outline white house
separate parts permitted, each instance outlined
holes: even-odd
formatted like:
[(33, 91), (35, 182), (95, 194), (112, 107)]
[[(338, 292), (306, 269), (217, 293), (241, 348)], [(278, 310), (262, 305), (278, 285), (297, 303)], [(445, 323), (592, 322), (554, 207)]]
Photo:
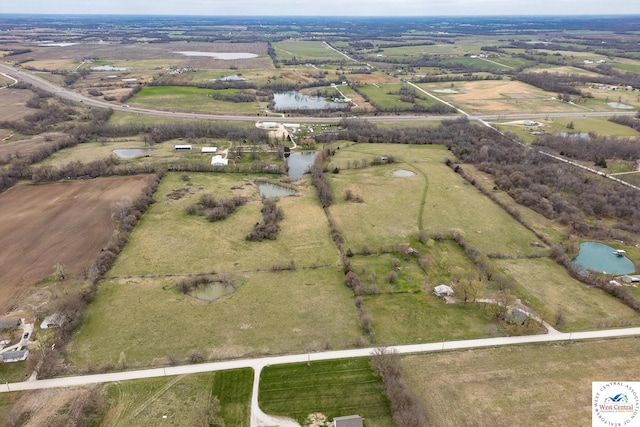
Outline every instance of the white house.
[(212, 157), (211, 164), (213, 166), (227, 166), (229, 161), (228, 159), (224, 158), (220, 155), (216, 155)]

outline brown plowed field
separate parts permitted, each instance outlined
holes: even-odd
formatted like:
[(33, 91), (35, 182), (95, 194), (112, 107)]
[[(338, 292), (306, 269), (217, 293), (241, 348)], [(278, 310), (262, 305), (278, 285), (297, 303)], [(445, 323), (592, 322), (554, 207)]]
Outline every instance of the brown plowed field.
[(54, 183), (50, 184), (17, 186), (0, 195), (0, 315), (10, 309), (20, 296), (28, 294), (36, 283), (54, 272), (53, 266), (57, 263), (65, 265), (69, 274), (73, 276), (92, 264), (116, 227), (111, 217), (111, 205), (125, 197), (135, 199), (151, 179), (150, 175), (143, 176), (102, 178), (91, 180)]

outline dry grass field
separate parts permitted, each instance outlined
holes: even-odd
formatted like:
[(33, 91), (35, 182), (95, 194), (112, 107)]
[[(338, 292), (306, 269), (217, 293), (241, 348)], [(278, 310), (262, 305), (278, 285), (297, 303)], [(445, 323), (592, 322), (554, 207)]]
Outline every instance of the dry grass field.
[(26, 107), (26, 102), (32, 98), (33, 94), (30, 90), (22, 89), (5, 88), (5, 89), (0, 90), (0, 117), (2, 120), (11, 121), (19, 120), (31, 113), (35, 110)]
[(640, 354), (637, 350), (640, 343), (637, 337), (617, 340), (580, 342), (482, 349), (436, 354), (410, 356), (402, 359), (406, 381), (422, 402), (426, 410), (429, 425), (483, 427), (506, 426), (582, 426), (591, 425), (591, 381), (638, 380), (640, 376)]
[(66, 138), (66, 135), (62, 133), (45, 133), (47, 134), (36, 135), (27, 139), (18, 139), (14, 140), (10, 138), (6, 141), (0, 142), (0, 160), (7, 159), (11, 157), (28, 155), (39, 151), (44, 147), (55, 144), (56, 142)]
[(426, 90), (431, 91), (441, 89), (453, 89), (459, 93), (433, 93), (438, 97), (452, 103), (457, 107), (469, 113), (480, 114), (536, 113), (569, 112), (578, 112), (584, 110), (578, 107), (550, 99), (556, 97), (557, 93), (550, 93), (518, 81), (500, 80), (497, 81), (456, 82), (454, 86), (439, 84), (421, 84), (420, 86)]
[(84, 181), (62, 182), (43, 185), (25, 185), (12, 188), (0, 195), (0, 233), (2, 240), (0, 251), (0, 314), (11, 308), (18, 298), (32, 292), (34, 283), (52, 274), (56, 263), (65, 264), (70, 275), (78, 274), (82, 269), (91, 265), (115, 228), (111, 216), (112, 204), (126, 197), (133, 199), (150, 180), (151, 176), (134, 176), (121, 178), (106, 178)]

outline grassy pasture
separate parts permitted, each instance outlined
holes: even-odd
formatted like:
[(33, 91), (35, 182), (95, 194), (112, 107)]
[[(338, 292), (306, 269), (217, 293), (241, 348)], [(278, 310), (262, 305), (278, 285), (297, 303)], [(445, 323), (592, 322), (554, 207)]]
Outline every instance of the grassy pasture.
[(338, 416), (357, 414), (363, 417), (366, 426), (384, 427), (393, 425), (389, 403), (384, 393), (384, 385), (373, 369), (369, 358), (359, 358), (328, 361), (271, 366), (262, 370), (259, 388), (259, 407), (266, 413), (293, 418), (304, 425), (308, 415), (314, 413), (320, 413), (326, 416), (329, 421)]
[(219, 398), (221, 409), (219, 413), (226, 425), (239, 426), (249, 426), (250, 416), (250, 404), (253, 376), (252, 369), (240, 369), (227, 371), (120, 382), (107, 384), (105, 390), (107, 410), (100, 426), (146, 425), (159, 425), (186, 426), (203, 425), (204, 411), (214, 396)]
[(295, 58), (299, 60), (311, 60), (334, 61), (339, 62), (345, 60), (346, 58), (320, 41), (285, 40), (283, 41), (272, 43), (277, 55), (278, 59), (285, 60), (289, 60)]
[(179, 293), (174, 287), (182, 276), (146, 278), (134, 277), (108, 280), (101, 284), (96, 300), (89, 308), (87, 318), (68, 353), (78, 371), (117, 364), (123, 351), (130, 366), (145, 366), (164, 361), (164, 356), (171, 355), (183, 361), (190, 351), (197, 351), (206, 359), (217, 359), (320, 350), (326, 348), (343, 348), (348, 346), (359, 333), (356, 310), (351, 300), (351, 291), (342, 284), (342, 273), (337, 269), (323, 268), (310, 272), (305, 270), (278, 272), (227, 272), (237, 289), (235, 293), (212, 303), (207, 303)]
[[(401, 101), (399, 95), (391, 93), (389, 92), (397, 92), (404, 86), (400, 83), (389, 83), (387, 84), (366, 84), (359, 87), (359, 91), (364, 92), (369, 98), (371, 102), (383, 110), (398, 109), (400, 110), (413, 108), (414, 104)], [(424, 99), (415, 98), (415, 103), (424, 106), (430, 106), (437, 102), (430, 97), (416, 90), (416, 95), (423, 97)]]
[[(463, 234), (469, 243), (486, 253), (501, 252), (519, 256), (534, 252), (528, 243), (539, 240), (532, 233), (513, 220), (510, 216), (451, 170), (443, 161), (451, 155), (443, 146), (420, 146), (388, 144), (355, 144), (340, 149), (332, 163), (344, 168), (349, 160), (357, 160), (365, 158), (370, 162), (372, 157), (393, 155), (399, 160), (396, 164), (374, 167), (362, 170), (343, 170), (338, 174), (330, 175), (336, 202), (330, 209), (347, 242), (344, 247), (352, 246), (355, 250), (366, 244), (372, 248), (405, 242), (409, 235), (414, 235), (422, 228), (428, 233), (457, 231)], [(361, 193), (364, 203), (344, 202), (344, 191), (351, 186)], [(390, 176), (391, 171), (397, 168), (408, 169), (417, 172), (417, 176), (406, 178)]]
[(482, 307), (476, 304), (447, 304), (428, 291), (419, 293), (405, 293), (372, 295), (365, 298), (365, 305), (367, 312), (373, 319), (373, 331), (375, 338), (375, 345), (408, 344), (434, 342), (446, 340), (469, 339), (504, 335), (495, 323), (490, 320)]
[[(125, 275), (144, 275), (158, 273), (186, 274), (199, 272), (270, 269), (274, 263), (287, 264), (292, 260), (300, 267), (313, 265), (335, 265), (338, 255), (330, 237), (326, 219), (322, 210), (315, 200), (314, 191), (304, 180), (297, 184), (300, 196), (281, 198), (278, 204), (284, 211), (280, 234), (277, 241), (247, 242), (244, 238), (260, 218), (261, 202), (257, 187), (252, 183), (252, 177), (235, 174), (190, 174), (192, 181), (184, 182), (177, 173), (167, 175), (163, 180), (155, 196), (158, 203), (152, 205), (132, 234), (129, 244), (120, 255), (110, 274), (118, 276)], [(202, 194), (212, 194), (217, 198), (237, 194), (251, 197), (252, 201), (241, 207), (224, 221), (210, 223), (203, 217), (187, 215), (184, 211), (187, 206), (196, 202)], [(169, 199), (168, 194), (177, 189), (187, 189), (187, 195), (179, 200)]]
[(522, 291), (524, 296), (523, 303), (532, 307), (542, 314), (549, 323), (554, 324), (553, 316), (559, 311), (563, 313), (566, 323), (558, 328), (564, 331), (572, 331), (640, 324), (640, 315), (614, 298), (597, 289), (591, 288), (567, 276), (566, 271), (551, 260), (546, 259), (495, 260), (496, 264), (500, 270), (509, 275), (519, 284), (518, 292)]
[(215, 92), (235, 91), (233, 89), (216, 91), (194, 87), (168, 86), (152, 86), (144, 88), (129, 101), (129, 104), (143, 107), (167, 110), (173, 109), (207, 113), (222, 112), (229, 114), (257, 114), (260, 110), (260, 105), (256, 102), (244, 102), (240, 103), (223, 101), (213, 99), (209, 95)]
[[(549, 344), (472, 350), (457, 352), (409, 356), (402, 359), (406, 381), (422, 402), (425, 408), (429, 425), (446, 426), (500, 426), (515, 425), (540, 426), (561, 425), (568, 426), (591, 425), (591, 382), (619, 379), (637, 380), (640, 376), (640, 356), (637, 350), (639, 343), (637, 338), (615, 340)], [(564, 400), (558, 396), (575, 396)]]

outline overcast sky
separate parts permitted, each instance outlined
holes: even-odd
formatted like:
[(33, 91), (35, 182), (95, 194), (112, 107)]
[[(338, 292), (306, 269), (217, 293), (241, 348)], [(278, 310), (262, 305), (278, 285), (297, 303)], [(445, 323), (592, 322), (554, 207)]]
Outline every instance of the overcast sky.
[(240, 16), (253, 15), (300, 16), (304, 15), (327, 16), (413, 16), (462, 15), (515, 15), (640, 14), (640, 0), (634, 0), (321, 0), (131, 0), (0, 0), (0, 13), (118, 14), (179, 15), (233, 15)]

